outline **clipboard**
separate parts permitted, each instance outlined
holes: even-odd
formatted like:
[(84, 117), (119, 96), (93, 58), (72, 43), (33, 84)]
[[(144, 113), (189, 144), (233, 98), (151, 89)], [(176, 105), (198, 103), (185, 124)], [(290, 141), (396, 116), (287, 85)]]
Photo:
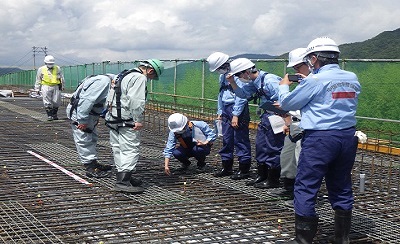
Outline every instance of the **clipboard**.
[(269, 111), (274, 112), (274, 113), (282, 115), (287, 113), (288, 111), (283, 110), (275, 106), (273, 102), (269, 101), (267, 101), (265, 102), (259, 106), (259, 108)]

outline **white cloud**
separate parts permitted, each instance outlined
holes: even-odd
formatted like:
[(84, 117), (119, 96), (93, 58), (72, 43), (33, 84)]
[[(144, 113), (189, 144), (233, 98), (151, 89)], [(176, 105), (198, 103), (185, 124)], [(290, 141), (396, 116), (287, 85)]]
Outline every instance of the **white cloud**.
[(12, 0), (3, 0), (0, 15), (2, 39), (0, 50), (0, 66), (32, 66), (32, 46), (45, 47), (56, 56), (61, 55), (66, 62), (70, 59), (69, 65), (79, 62), (98, 62), (103, 60), (124, 61), (154, 57), (162, 59), (192, 59), (204, 58), (214, 51), (221, 51), (231, 55), (246, 53), (258, 53), (279, 55), (298, 47), (305, 46), (314, 38), (320, 36), (331, 36), (338, 44), (362, 41), (371, 38), (384, 31), (400, 28), (400, 19), (392, 17), (400, 14), (400, 2), (392, 0), (356, 0), (352, 1), (342, 0), (331, 1), (323, 0), (311, 0), (302, 2), (286, 0), (254, 0), (250, 1), (234, 0), (163, 0), (151, 0), (143, 1), (121, 0), (21, 0), (16, 2)]

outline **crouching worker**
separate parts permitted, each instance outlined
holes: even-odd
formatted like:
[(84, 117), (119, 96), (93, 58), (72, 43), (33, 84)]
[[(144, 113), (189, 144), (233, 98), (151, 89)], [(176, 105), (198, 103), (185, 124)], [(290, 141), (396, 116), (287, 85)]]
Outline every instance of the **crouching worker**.
[(71, 121), (71, 126), (75, 143), (79, 157), (86, 170), (87, 177), (103, 178), (110, 175), (112, 167), (111, 165), (100, 164), (98, 161), (98, 153), (96, 148), (98, 140), (98, 133), (96, 127), (105, 104), (107, 95), (110, 88), (110, 83), (114, 76), (113, 74), (108, 74), (104, 75), (98, 75), (86, 77), (81, 83), (77, 89), (73, 94), (71, 101), (66, 110), (67, 116)]
[[(179, 161), (182, 163), (182, 167), (177, 170), (181, 171), (185, 171), (192, 162), (188, 159), (193, 156), (197, 161), (197, 172), (204, 172), (206, 164), (205, 162), (206, 156), (210, 154), (212, 144), (216, 139), (216, 135), (206, 122), (202, 121), (188, 121), (187, 117), (179, 113), (174, 113), (168, 117), (168, 126), (170, 130), (167, 143), (163, 153), (165, 158), (165, 174), (170, 175), (169, 163), (172, 155)], [(179, 141), (179, 146), (176, 145)]]

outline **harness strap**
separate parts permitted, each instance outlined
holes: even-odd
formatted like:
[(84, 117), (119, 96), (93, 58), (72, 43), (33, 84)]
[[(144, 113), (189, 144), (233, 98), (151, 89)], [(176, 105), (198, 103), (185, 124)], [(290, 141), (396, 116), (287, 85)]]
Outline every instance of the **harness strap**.
[(181, 135), (177, 134), (175, 134), (176, 137), (182, 147), (187, 149), (188, 147)]
[[(174, 133), (181, 146), (185, 148), (189, 148), (188, 147), (186, 143), (182, 137), (181, 134), (175, 133)], [(193, 123), (189, 121), (188, 124), (189, 129), (192, 130), (193, 126)]]

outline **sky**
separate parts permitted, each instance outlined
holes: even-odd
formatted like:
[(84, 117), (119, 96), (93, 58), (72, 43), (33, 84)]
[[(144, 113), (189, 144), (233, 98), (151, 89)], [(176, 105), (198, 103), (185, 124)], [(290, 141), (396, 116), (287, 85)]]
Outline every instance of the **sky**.
[(384, 31), (390, 31), (400, 28), (400, 4), (399, 0), (305, 0), (301, 1), (287, 0), (118, 0), (2, 0), (0, 12), (1, 43), (0, 50), (0, 67), (15, 67), (29, 69), (43, 64), (44, 50), (55, 57), (56, 62), (59, 66), (99, 62), (108, 60), (112, 62), (140, 60), (151, 58), (157, 58), (163, 60), (182, 60), (207, 58), (212, 52), (219, 51), (232, 56), (246, 53), (259, 54), (280, 55), (298, 47), (306, 47), (312, 39), (322, 36), (327, 36), (335, 40), (338, 45), (347, 43), (360, 42), (372, 38)]

